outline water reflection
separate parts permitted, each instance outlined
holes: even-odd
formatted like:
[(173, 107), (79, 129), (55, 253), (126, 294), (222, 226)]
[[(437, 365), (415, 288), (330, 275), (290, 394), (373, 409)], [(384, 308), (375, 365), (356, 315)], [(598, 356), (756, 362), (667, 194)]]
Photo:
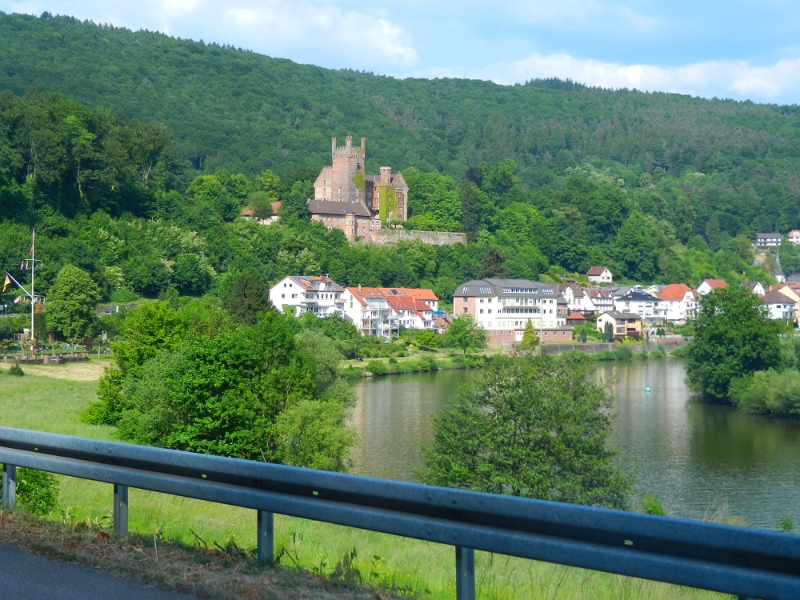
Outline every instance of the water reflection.
[[(608, 382), (613, 392), (617, 417), (612, 443), (620, 448), (620, 458), (626, 468), (635, 469), (637, 476), (636, 490), (642, 494), (652, 490), (672, 514), (700, 518), (720, 499), (727, 501), (731, 513), (756, 526), (774, 527), (778, 515), (789, 515), (800, 523), (800, 423), (742, 414), (728, 407), (704, 405), (691, 401), (685, 382), (684, 368), (678, 360), (623, 364), (599, 364), (597, 373), (598, 381)], [(385, 478), (413, 480), (415, 470), (421, 463), (421, 444), (429, 442), (432, 436), (431, 415), (444, 408), (462, 383), (468, 383), (478, 371), (445, 371), (440, 373), (380, 378), (358, 382), (355, 387), (359, 399), (352, 418), (361, 435), (361, 443), (355, 455), (355, 472)]]

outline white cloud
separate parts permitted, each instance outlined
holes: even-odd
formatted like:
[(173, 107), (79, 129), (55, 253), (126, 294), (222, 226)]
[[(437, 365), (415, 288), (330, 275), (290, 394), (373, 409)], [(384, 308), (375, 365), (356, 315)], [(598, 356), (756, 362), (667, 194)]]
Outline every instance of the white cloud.
[(768, 66), (756, 66), (744, 61), (714, 61), (671, 67), (637, 64), (629, 65), (577, 58), (564, 53), (547, 55), (535, 54), (519, 61), (498, 63), (474, 70), (440, 69), (428, 69), (418, 72), (416, 76), (465, 77), (487, 79), (503, 84), (520, 83), (531, 79), (556, 77), (560, 79), (570, 79), (588, 85), (614, 89), (625, 88), (652, 91), (672, 92), (707, 97), (722, 97), (771, 102), (797, 102), (800, 95), (800, 58), (782, 60)]
[[(404, 30), (383, 17), (374, 16), (356, 11), (345, 12), (334, 5), (316, 5), (309, 2), (288, 2), (281, 0), (271, 0), (257, 5), (250, 3), (229, 8), (224, 14), (228, 21), (236, 26), (252, 48), (286, 54), (289, 49), (303, 47), (307, 49), (321, 51), (328, 57), (333, 56), (344, 60), (348, 64), (383, 64), (389, 66), (410, 66), (417, 58), (417, 54)], [(260, 35), (262, 39), (254, 38), (253, 34)]]

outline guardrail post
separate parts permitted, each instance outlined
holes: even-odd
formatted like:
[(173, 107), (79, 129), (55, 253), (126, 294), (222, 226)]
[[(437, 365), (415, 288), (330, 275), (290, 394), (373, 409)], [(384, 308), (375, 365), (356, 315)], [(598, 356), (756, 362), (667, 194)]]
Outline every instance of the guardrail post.
[(128, 486), (124, 485), (114, 484), (113, 520), (114, 533), (119, 536), (126, 536), (128, 531)]
[(464, 548), (456, 545), (456, 600), (475, 600), (475, 582), (474, 559), (474, 550), (470, 548)]
[(270, 566), (274, 565), (274, 514), (271, 512), (258, 510), (257, 554), (257, 558), (260, 563)]
[(13, 465), (3, 464), (2, 487), (2, 496), (3, 510), (12, 511), (16, 508), (16, 466)]

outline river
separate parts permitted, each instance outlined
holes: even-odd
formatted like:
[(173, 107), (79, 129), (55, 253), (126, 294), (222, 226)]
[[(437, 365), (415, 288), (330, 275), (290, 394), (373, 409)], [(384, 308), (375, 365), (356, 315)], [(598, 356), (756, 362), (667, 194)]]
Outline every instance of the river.
[[(773, 528), (779, 516), (789, 515), (800, 525), (800, 422), (743, 414), (729, 407), (703, 404), (692, 400), (684, 382), (685, 374), (682, 361), (672, 359), (626, 363), (598, 363), (597, 380), (612, 381), (617, 416), (611, 442), (619, 448), (622, 465), (636, 471), (635, 491), (641, 495), (652, 491), (671, 515), (696, 518), (723, 512), (756, 527)], [(436, 373), (384, 377), (359, 381), (354, 387), (359, 399), (351, 417), (362, 439), (355, 452), (353, 472), (383, 478), (414, 480), (422, 458), (421, 446), (433, 439), (431, 416), (444, 409), (462, 385), (467, 385), (480, 371), (443, 371)]]

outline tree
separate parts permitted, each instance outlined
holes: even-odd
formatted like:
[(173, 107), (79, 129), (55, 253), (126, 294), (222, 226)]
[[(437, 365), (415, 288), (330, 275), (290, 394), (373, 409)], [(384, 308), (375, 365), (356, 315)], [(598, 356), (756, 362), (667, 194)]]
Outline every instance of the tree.
[(434, 418), (434, 442), (425, 454), (422, 479), (425, 483), (486, 492), (613, 508), (625, 508), (632, 481), (614, 463), (615, 450), (607, 446), (612, 424), (609, 409), (613, 401), (602, 388), (593, 383), (593, 368), (586, 358), (555, 358), (545, 355), (495, 356), (479, 382), (472, 388), (463, 388), (451, 408)]
[(518, 350), (533, 352), (538, 348), (539, 340), (531, 321), (529, 319), (526, 323), (522, 339), (518, 346)]
[(717, 252), (720, 248), (720, 225), (716, 215), (712, 215), (707, 224), (705, 232), (706, 234), (705, 238), (708, 245), (712, 252)]
[(446, 345), (462, 349), (463, 353), (466, 355), (467, 350), (485, 348), (488, 337), (488, 333), (477, 322), (471, 315), (466, 314), (462, 314), (453, 319), (447, 330), (445, 340)]
[(260, 315), (272, 308), (268, 288), (260, 272), (255, 269), (250, 269), (237, 276), (230, 292), (226, 299), (226, 306), (231, 315), (247, 325), (253, 325), (257, 322)]
[(439, 343), (439, 336), (435, 333), (429, 330), (420, 330), (417, 334), (415, 339), (417, 344), (422, 347), (431, 348), (435, 348)]
[(777, 366), (780, 360), (780, 323), (770, 320), (762, 301), (743, 287), (731, 286), (715, 290), (701, 299), (698, 315), (694, 323), (694, 338), (687, 350), (687, 375), (691, 388), (702, 396), (716, 400), (729, 400), (729, 388), (732, 380)]
[(95, 307), (102, 297), (99, 289), (88, 273), (77, 267), (68, 264), (60, 270), (47, 295), (46, 311), (48, 327), (66, 339), (71, 340), (82, 339), (93, 336), (97, 318), (95, 312)]
[(294, 183), (288, 193), (282, 196), (281, 214), (287, 217), (291, 216), (295, 216), (299, 219), (305, 221), (309, 220), (307, 200), (312, 197), (314, 193), (313, 186), (309, 181), (299, 181)]
[(604, 326), (603, 333), (603, 341), (607, 343), (613, 342), (614, 338), (614, 325), (610, 322), (606, 322)]

